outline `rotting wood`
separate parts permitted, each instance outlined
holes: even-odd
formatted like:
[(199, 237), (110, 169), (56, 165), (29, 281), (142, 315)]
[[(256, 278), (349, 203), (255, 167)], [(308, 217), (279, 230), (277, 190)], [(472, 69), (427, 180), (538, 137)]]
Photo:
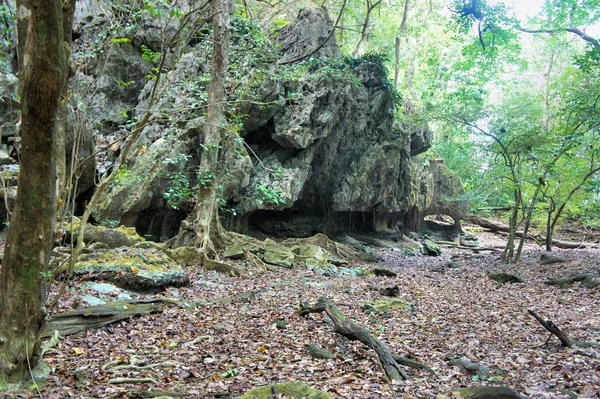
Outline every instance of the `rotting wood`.
[(302, 304), (298, 314), (304, 316), (313, 313), (320, 313), (325, 312), (333, 322), (334, 326), (334, 331), (351, 340), (356, 340), (361, 342), (375, 351), (378, 357), (380, 365), (387, 378), (391, 380), (399, 380), (408, 378), (406, 372), (402, 369), (388, 349), (381, 341), (371, 336), (369, 332), (363, 327), (351, 320), (347, 320), (341, 311), (331, 302), (326, 297), (321, 297), (313, 307), (306, 303)]
[[(509, 226), (503, 223), (477, 216), (470, 216), (467, 220), (482, 227), (496, 231), (505, 232), (509, 232)], [(600, 245), (594, 243), (576, 242), (572, 242), (553, 239), (551, 244), (562, 249), (575, 249), (596, 248), (600, 248)], [(545, 237), (539, 235), (535, 236), (532, 234), (527, 234), (526, 238), (533, 240), (540, 245), (545, 241)], [(519, 237), (523, 236), (523, 231), (518, 231), (514, 234)]]
[(162, 312), (162, 306), (158, 303), (132, 303), (124, 301), (118, 301), (102, 305), (88, 307), (60, 313), (54, 314), (41, 335), (41, 338), (47, 338), (51, 336), (55, 330), (59, 331), (60, 335), (64, 336), (91, 329), (99, 328), (123, 320), (142, 315)]
[(557, 326), (550, 320), (545, 320), (541, 317), (534, 311), (530, 308), (527, 312), (531, 315), (548, 331), (552, 334), (548, 339), (544, 345), (547, 344), (552, 335), (555, 335), (560, 341), (563, 347), (568, 347), (575, 346), (583, 348), (596, 347), (600, 347), (599, 343), (580, 341), (573, 340)]
[(120, 378), (116, 378), (107, 380), (109, 384), (144, 384), (148, 383), (157, 384), (159, 382), (152, 378), (142, 377), (144, 378), (135, 378), (124, 377)]
[(395, 361), (400, 365), (412, 368), (425, 370), (431, 373), (431, 374), (435, 374), (435, 371), (426, 365), (415, 360), (403, 356), (395, 355), (393, 354), (392, 356)]
[(143, 315), (162, 312), (164, 306), (175, 306), (187, 309), (201, 308), (206, 306), (227, 304), (235, 301), (248, 302), (256, 300), (257, 296), (262, 290), (247, 291), (231, 297), (218, 298), (206, 301), (190, 302), (175, 298), (144, 298), (137, 300), (119, 301), (53, 314), (41, 336), (42, 339), (49, 338), (57, 331), (61, 336), (65, 336), (88, 330), (97, 329), (114, 323)]

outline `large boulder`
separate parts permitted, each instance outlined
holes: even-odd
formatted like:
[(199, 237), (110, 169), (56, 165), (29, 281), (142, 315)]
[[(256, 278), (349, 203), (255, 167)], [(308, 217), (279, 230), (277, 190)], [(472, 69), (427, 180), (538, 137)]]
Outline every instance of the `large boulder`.
[(189, 276), (184, 272), (183, 268), (161, 251), (151, 248), (137, 248), (122, 247), (108, 250), (98, 250), (79, 259), (75, 265), (74, 274), (86, 279), (103, 280), (109, 281), (122, 288), (140, 291), (160, 291), (169, 286), (181, 286), (189, 284)]

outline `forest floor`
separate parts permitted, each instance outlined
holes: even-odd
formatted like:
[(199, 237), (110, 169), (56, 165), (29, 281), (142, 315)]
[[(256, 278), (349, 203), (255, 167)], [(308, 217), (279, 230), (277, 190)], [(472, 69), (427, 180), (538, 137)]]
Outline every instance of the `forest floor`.
[[(148, 397), (134, 394), (143, 389), (185, 394), (192, 398), (212, 397), (213, 392), (232, 398), (254, 387), (290, 380), (304, 382), (312, 387), (330, 392), (336, 398), (431, 398), (450, 389), (471, 386), (511, 386), (530, 398), (567, 398), (566, 389), (583, 398), (600, 398), (600, 348), (561, 347), (555, 336), (544, 346), (549, 334), (526, 310), (533, 309), (541, 316), (551, 320), (576, 340), (600, 342), (600, 286), (590, 290), (577, 283), (567, 288), (545, 285), (547, 279), (578, 274), (582, 272), (600, 274), (600, 250), (555, 250), (567, 262), (540, 266), (541, 247), (527, 245), (521, 264), (509, 267), (501, 265), (499, 252), (445, 248), (439, 257), (411, 257), (390, 249), (377, 249), (384, 261), (373, 264), (356, 264), (348, 267), (385, 267), (397, 273), (397, 277), (355, 276), (348, 274), (328, 278), (303, 269), (287, 270), (254, 277), (234, 278), (200, 269), (189, 269), (191, 284), (186, 287), (169, 289), (153, 296), (174, 297), (191, 301), (229, 297), (251, 290), (262, 290), (252, 302), (233, 301), (194, 309), (167, 306), (162, 313), (144, 316), (97, 330), (62, 337), (57, 347), (43, 356), (51, 372), (46, 386), (28, 393), (15, 393), (12, 397), (75, 398), (105, 398)], [(387, 384), (374, 352), (359, 342), (351, 342), (335, 333), (323, 314), (297, 315), (299, 304), (306, 301), (313, 305), (322, 295), (333, 301), (345, 315), (363, 326), (389, 347), (392, 353), (411, 357), (431, 367), (434, 372), (404, 368), (410, 377), (405, 381)], [(382, 314), (369, 314), (361, 309), (361, 303), (385, 298), (375, 288), (396, 284), (400, 287), (399, 298), (414, 304), (411, 309), (398, 309)], [(463, 356), (488, 368), (492, 376), (488, 381), (481, 381), (458, 366), (448, 365), (447, 354)], [(89, 283), (76, 280), (57, 308), (57, 312), (85, 306), (79, 297), (89, 292)], [(505, 271), (522, 275), (524, 283), (500, 285), (487, 276), (491, 271)], [(304, 347), (313, 342), (335, 354), (333, 359), (313, 359)], [(119, 377), (152, 378), (156, 383), (110, 385), (109, 380)], [(487, 246), (503, 244), (502, 237), (481, 231), (477, 235)], [(150, 368), (114, 367), (132, 363), (139, 366), (155, 364)], [(462, 264), (456, 269), (447, 267), (448, 262), (457, 260)], [(107, 293), (103, 298), (107, 301), (116, 300), (116, 294)]]

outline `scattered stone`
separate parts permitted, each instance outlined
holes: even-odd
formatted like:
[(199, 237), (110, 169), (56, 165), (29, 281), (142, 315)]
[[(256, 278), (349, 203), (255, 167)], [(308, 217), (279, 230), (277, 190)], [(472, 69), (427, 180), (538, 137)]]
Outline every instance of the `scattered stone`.
[(404, 255), (413, 257), (416, 256), (417, 256), (417, 252), (412, 248), (407, 247), (403, 249), (403, 251)]
[(113, 284), (107, 283), (94, 283), (89, 285), (89, 288), (97, 292), (105, 294), (111, 294), (122, 291), (122, 290)]
[(199, 286), (216, 287), (222, 287), (222, 284), (217, 283), (210, 281), (202, 280), (198, 280), (194, 283)]
[(374, 275), (382, 277), (394, 277), (398, 274), (388, 269), (382, 268), (374, 268), (372, 272), (373, 272)]
[(133, 299), (131, 295), (127, 293), (120, 293), (119, 295), (118, 293), (117, 299), (120, 301), (124, 301), (131, 300)]
[(394, 309), (414, 309), (414, 305), (411, 303), (400, 300), (400, 299), (393, 298), (391, 299), (383, 299), (381, 300), (364, 302), (361, 307), (366, 312), (381, 313), (385, 313), (389, 312)]
[(166, 251), (167, 255), (173, 260), (179, 264), (185, 266), (191, 266), (202, 265), (204, 260), (204, 256), (200, 250), (192, 246), (184, 246)]
[(437, 256), (441, 255), (441, 249), (438, 244), (436, 244), (433, 240), (429, 239), (425, 239), (424, 241), (423, 239), (421, 251), (424, 255), (431, 256)]
[(283, 329), (287, 328), (288, 324), (288, 323), (282, 320), (278, 320), (275, 324), (277, 329)]
[(240, 399), (270, 399), (280, 395), (294, 399), (333, 399), (333, 396), (329, 393), (311, 388), (299, 382), (284, 382), (273, 385), (264, 386), (252, 389), (240, 397)]
[(213, 324), (211, 327), (211, 328), (215, 333), (219, 334), (227, 332), (227, 328), (223, 325), (221, 324)]
[(292, 267), (295, 256), (291, 249), (278, 243), (268, 238), (265, 241), (265, 252), (263, 260), (267, 263), (279, 266), (290, 268)]
[(334, 355), (330, 352), (326, 350), (315, 344), (310, 344), (305, 346), (305, 348), (308, 352), (313, 358), (326, 359), (330, 359), (334, 358)]
[(501, 272), (497, 273), (491, 273), (488, 275), (490, 279), (496, 281), (501, 284), (514, 283), (520, 283), (524, 282), (523, 278), (520, 276), (513, 274)]
[(396, 297), (399, 295), (400, 291), (398, 284), (390, 287), (382, 287), (378, 288), (378, 290), (382, 295), (390, 297)]
[(85, 302), (91, 306), (101, 305), (106, 304), (106, 301), (96, 297), (88, 295), (84, 295), (80, 297), (81, 300)]
[(582, 285), (587, 288), (592, 289), (599, 285), (600, 285), (600, 275), (590, 275), (584, 274), (582, 275), (577, 275), (572, 277), (566, 278), (553, 279), (546, 282), (547, 285), (568, 286), (576, 282), (581, 282)]
[(473, 388), (464, 388), (456, 389), (439, 396), (440, 399), (448, 398), (471, 399), (527, 399), (527, 398), (511, 388), (505, 387), (475, 387)]
[(458, 261), (452, 261), (447, 264), (447, 267), (453, 269), (457, 269), (461, 267), (462, 267), (462, 263)]
[[(135, 228), (131, 227), (120, 226), (115, 228), (111, 228), (103, 226), (99, 226), (88, 224), (85, 229), (84, 242), (87, 244), (99, 243), (104, 244), (105, 248), (110, 249), (121, 247), (130, 247), (139, 243), (145, 242), (144, 238), (137, 234)], [(61, 224), (61, 229), (65, 235), (65, 240), (70, 240), (72, 235), (72, 240), (77, 240), (80, 227), (80, 220), (74, 216), (71, 222)]]
[(547, 253), (542, 253), (540, 259), (540, 264), (545, 265), (558, 263), (562, 263), (566, 261), (565, 259), (559, 256), (553, 255), (549, 253), (545, 252)]
[(225, 258), (234, 259), (241, 259), (245, 257), (243, 249), (240, 245), (236, 244), (232, 244), (227, 246), (226, 247), (223, 255)]

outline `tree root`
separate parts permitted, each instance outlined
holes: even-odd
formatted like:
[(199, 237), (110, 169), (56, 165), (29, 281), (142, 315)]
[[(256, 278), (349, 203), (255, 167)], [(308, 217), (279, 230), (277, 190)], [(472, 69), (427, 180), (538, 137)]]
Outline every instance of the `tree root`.
[(582, 341), (578, 341), (570, 339), (568, 335), (561, 330), (550, 320), (545, 320), (538, 315), (535, 311), (529, 309), (528, 312), (531, 315), (548, 331), (552, 334), (548, 339), (544, 345), (546, 345), (553, 334), (559, 339), (563, 347), (568, 347), (575, 346), (583, 348), (596, 347), (600, 347), (600, 343), (588, 342)]
[(399, 356), (392, 355), (387, 347), (379, 340), (371, 336), (366, 329), (351, 320), (347, 320), (338, 308), (325, 297), (321, 297), (313, 307), (306, 303), (301, 305), (301, 309), (297, 313), (303, 317), (311, 313), (320, 313), (325, 312), (334, 323), (334, 331), (351, 340), (358, 340), (376, 352), (381, 367), (386, 377), (390, 380), (399, 380), (408, 378), (406, 372), (400, 368), (399, 364), (419, 369), (424, 369), (433, 372), (430, 368), (418, 362)]

